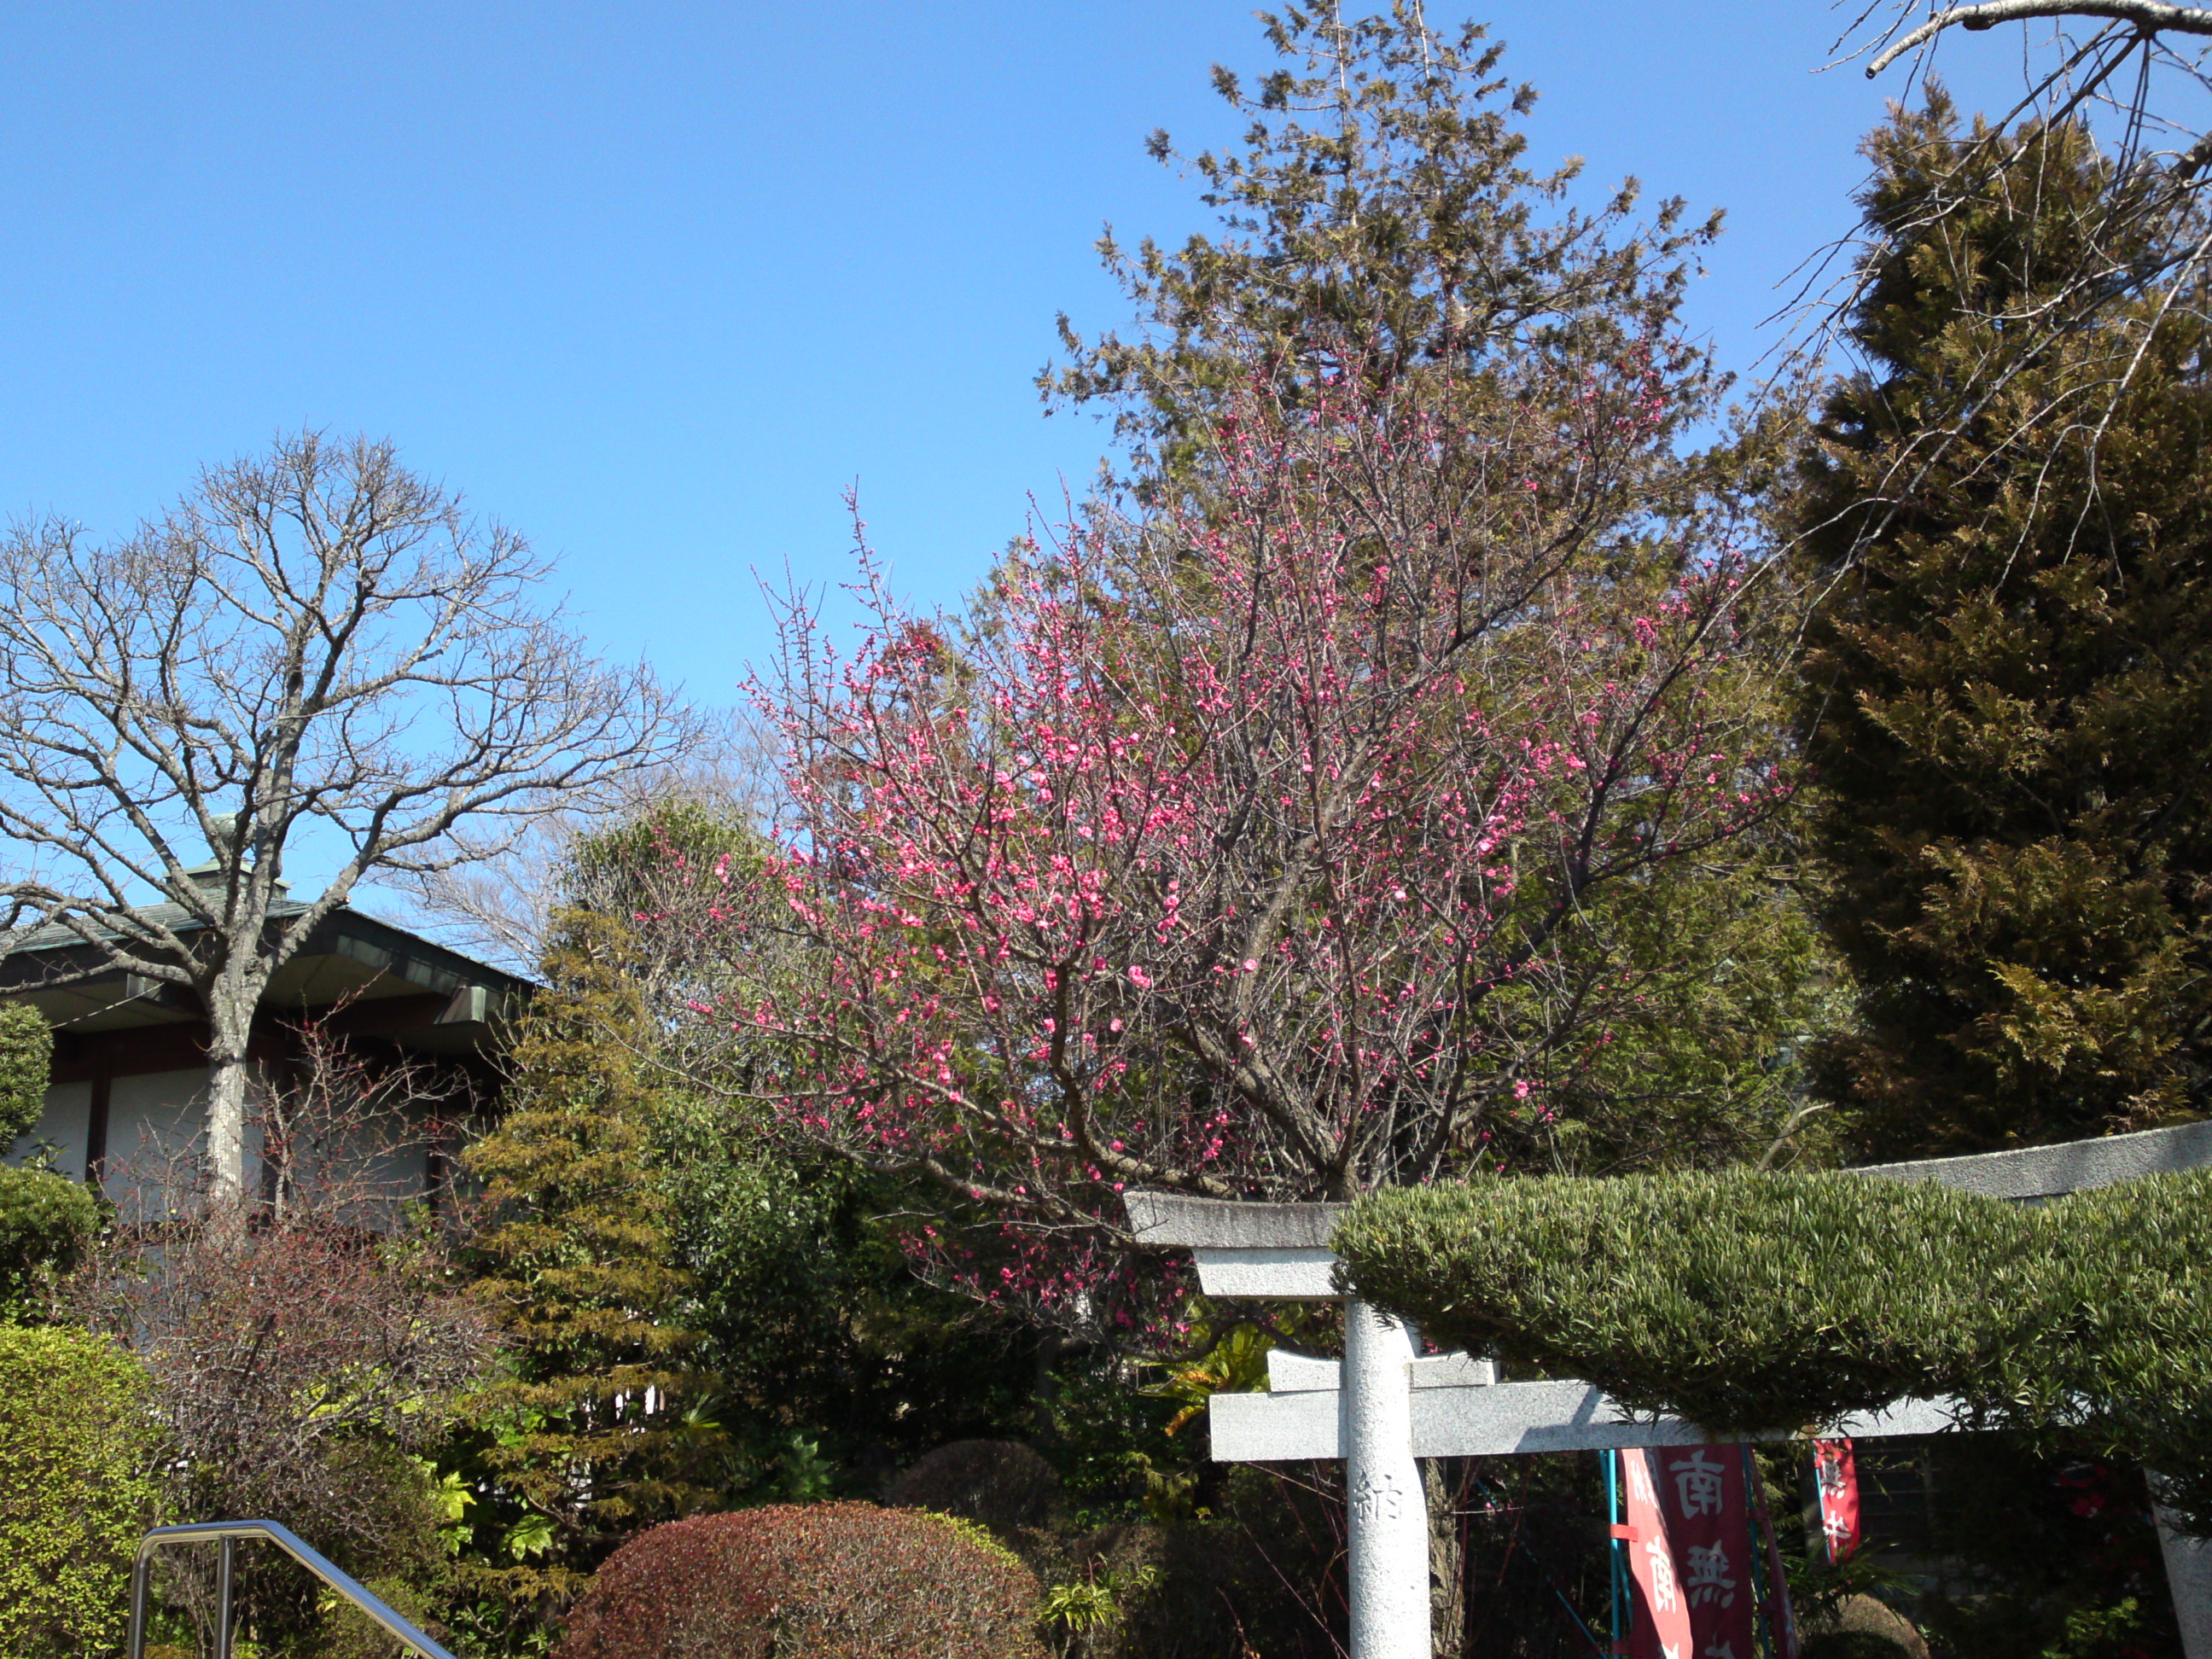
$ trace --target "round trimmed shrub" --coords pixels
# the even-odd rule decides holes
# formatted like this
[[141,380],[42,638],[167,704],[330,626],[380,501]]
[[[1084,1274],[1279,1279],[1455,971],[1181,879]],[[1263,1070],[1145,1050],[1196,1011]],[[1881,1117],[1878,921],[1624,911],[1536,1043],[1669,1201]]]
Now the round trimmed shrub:
[[607,1559],[570,1615],[556,1659],[1043,1659],[1035,1626],[1042,1595],[1036,1580],[1018,1559],[978,1529],[924,1510],[882,1509],[861,1502],[770,1506],[677,1522],[646,1531]]
[[37,1317],[47,1310],[58,1277],[74,1267],[100,1223],[100,1206],[85,1184],[41,1169],[0,1165],[0,1317]]
[[0,1651],[15,1659],[58,1659],[110,1652],[119,1645],[127,1614],[130,1564],[144,1530],[159,1520],[154,1478],[155,1435],[142,1368],[100,1338],[67,1329],[0,1325]]
[[1061,1498],[1061,1482],[1053,1466],[1034,1449],[1016,1441],[974,1440],[952,1443],[932,1451],[893,1480],[884,1494],[891,1507],[927,1510],[971,1520],[1005,1539],[1050,1524]]

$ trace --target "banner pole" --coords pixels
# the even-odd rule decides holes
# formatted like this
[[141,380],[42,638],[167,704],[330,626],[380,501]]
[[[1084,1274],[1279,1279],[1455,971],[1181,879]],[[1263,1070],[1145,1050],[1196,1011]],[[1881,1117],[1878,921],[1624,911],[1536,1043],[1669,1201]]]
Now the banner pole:
[[1622,1516],[1617,1450],[1607,1449],[1601,1452],[1607,1501],[1609,1583],[1610,1652],[1620,1656],[1626,1651],[1623,1540],[1620,1535]]

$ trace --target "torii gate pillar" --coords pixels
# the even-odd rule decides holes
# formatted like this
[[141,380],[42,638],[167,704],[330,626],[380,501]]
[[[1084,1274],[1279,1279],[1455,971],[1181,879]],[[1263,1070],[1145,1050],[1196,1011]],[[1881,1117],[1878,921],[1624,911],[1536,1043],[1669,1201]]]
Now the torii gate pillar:
[[1345,1345],[1340,1402],[1349,1518],[1347,1564],[1350,1651],[1359,1659],[1431,1659],[1428,1518],[1425,1490],[1413,1449],[1410,1365],[1417,1348],[1407,1327],[1363,1302],[1347,1301],[1344,1310]]
[[1204,1291],[1212,1296],[1344,1300],[1345,1352],[1340,1383],[1334,1390],[1335,1442],[1346,1465],[1349,1649],[1353,1659],[1431,1659],[1429,1516],[1414,1447],[1411,1403],[1417,1346],[1407,1327],[1361,1301],[1346,1299],[1334,1284],[1328,1237],[1344,1206],[1327,1204],[1255,1205],[1191,1200],[1168,1194],[1130,1192],[1123,1198],[1136,1235],[1143,1243],[1192,1249]]

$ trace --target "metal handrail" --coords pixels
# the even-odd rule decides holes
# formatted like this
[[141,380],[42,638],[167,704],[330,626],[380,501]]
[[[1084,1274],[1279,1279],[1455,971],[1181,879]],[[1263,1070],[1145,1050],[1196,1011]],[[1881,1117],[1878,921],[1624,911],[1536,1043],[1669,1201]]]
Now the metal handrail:
[[236,1542],[241,1539],[260,1539],[277,1545],[422,1659],[454,1659],[453,1656],[283,1525],[270,1521],[250,1520],[173,1525],[151,1529],[139,1545],[132,1571],[128,1659],[143,1659],[152,1557],[156,1550],[169,1544],[216,1541],[220,1543],[216,1659],[232,1659],[234,1630],[232,1597]]

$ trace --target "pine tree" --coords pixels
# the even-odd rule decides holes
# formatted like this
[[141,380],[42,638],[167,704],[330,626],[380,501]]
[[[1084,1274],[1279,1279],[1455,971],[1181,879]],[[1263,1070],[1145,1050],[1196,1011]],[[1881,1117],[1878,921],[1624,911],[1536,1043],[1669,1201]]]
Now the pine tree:
[[[1518,125],[1536,103],[1536,90],[1498,74],[1505,48],[1470,23],[1449,38],[1427,27],[1419,5],[1399,0],[1389,14],[1341,22],[1334,7],[1289,6],[1261,20],[1280,64],[1250,84],[1217,65],[1214,88],[1248,124],[1242,147],[1188,158],[1221,228],[1169,250],[1146,238],[1128,257],[1108,231],[1099,252],[1142,319],[1139,333],[1085,338],[1060,319],[1068,364],[1038,379],[1048,402],[1115,406],[1118,431],[1139,448],[1175,453],[1193,424],[1218,412],[1225,392],[1265,360],[1291,392],[1350,368],[1384,386],[1452,380],[1479,396],[1481,379],[1534,353],[1597,365],[1656,347],[1686,405],[1711,388],[1705,356],[1674,337],[1673,323],[1698,251],[1718,234],[1719,214],[1692,223],[1680,198],[1662,201],[1638,223],[1639,184],[1626,179],[1595,213],[1571,203],[1580,161],[1540,174],[1523,165],[1528,143]],[[1147,146],[1157,161],[1177,160],[1169,134],[1156,131]]]
[[[1918,114],[1899,114],[1869,142],[1876,176],[1862,199],[1873,247],[1848,335],[1865,362],[1830,395],[1795,511],[1826,596],[1813,625],[1799,698],[1799,729],[1819,787],[1814,831],[1834,883],[1824,920],[1863,988],[1856,1029],[1823,1045],[1817,1071],[1862,1152],[1972,1151],[2142,1127],[2203,1112],[2212,1080],[2212,748],[2211,454],[2207,451],[2206,325],[2201,308],[2169,291],[2104,308],[2082,304],[2082,288],[2115,261],[2150,270],[2206,224],[2163,225],[2125,209],[2140,180],[2115,168],[2076,124],[1966,136],[1940,94]],[[2063,331],[2027,325],[2069,308],[2080,320]],[[1963,171],[1987,168],[1984,188],[1961,189]]]
[[712,1498],[720,1433],[687,1413],[713,1393],[712,1381],[684,1364],[694,1340],[679,1318],[689,1279],[675,1262],[669,1203],[658,1184],[653,1154],[658,1103],[641,1069],[643,1012],[635,982],[624,971],[629,946],[621,926],[601,914],[573,910],[544,967],[550,983],[537,997],[513,1048],[507,1115],[467,1154],[486,1220],[471,1251],[483,1293],[499,1310],[509,1348],[507,1374],[478,1401],[483,1436],[465,1463],[487,1511],[471,1517],[475,1579],[510,1604],[556,1607],[629,1534],[697,1509]]

